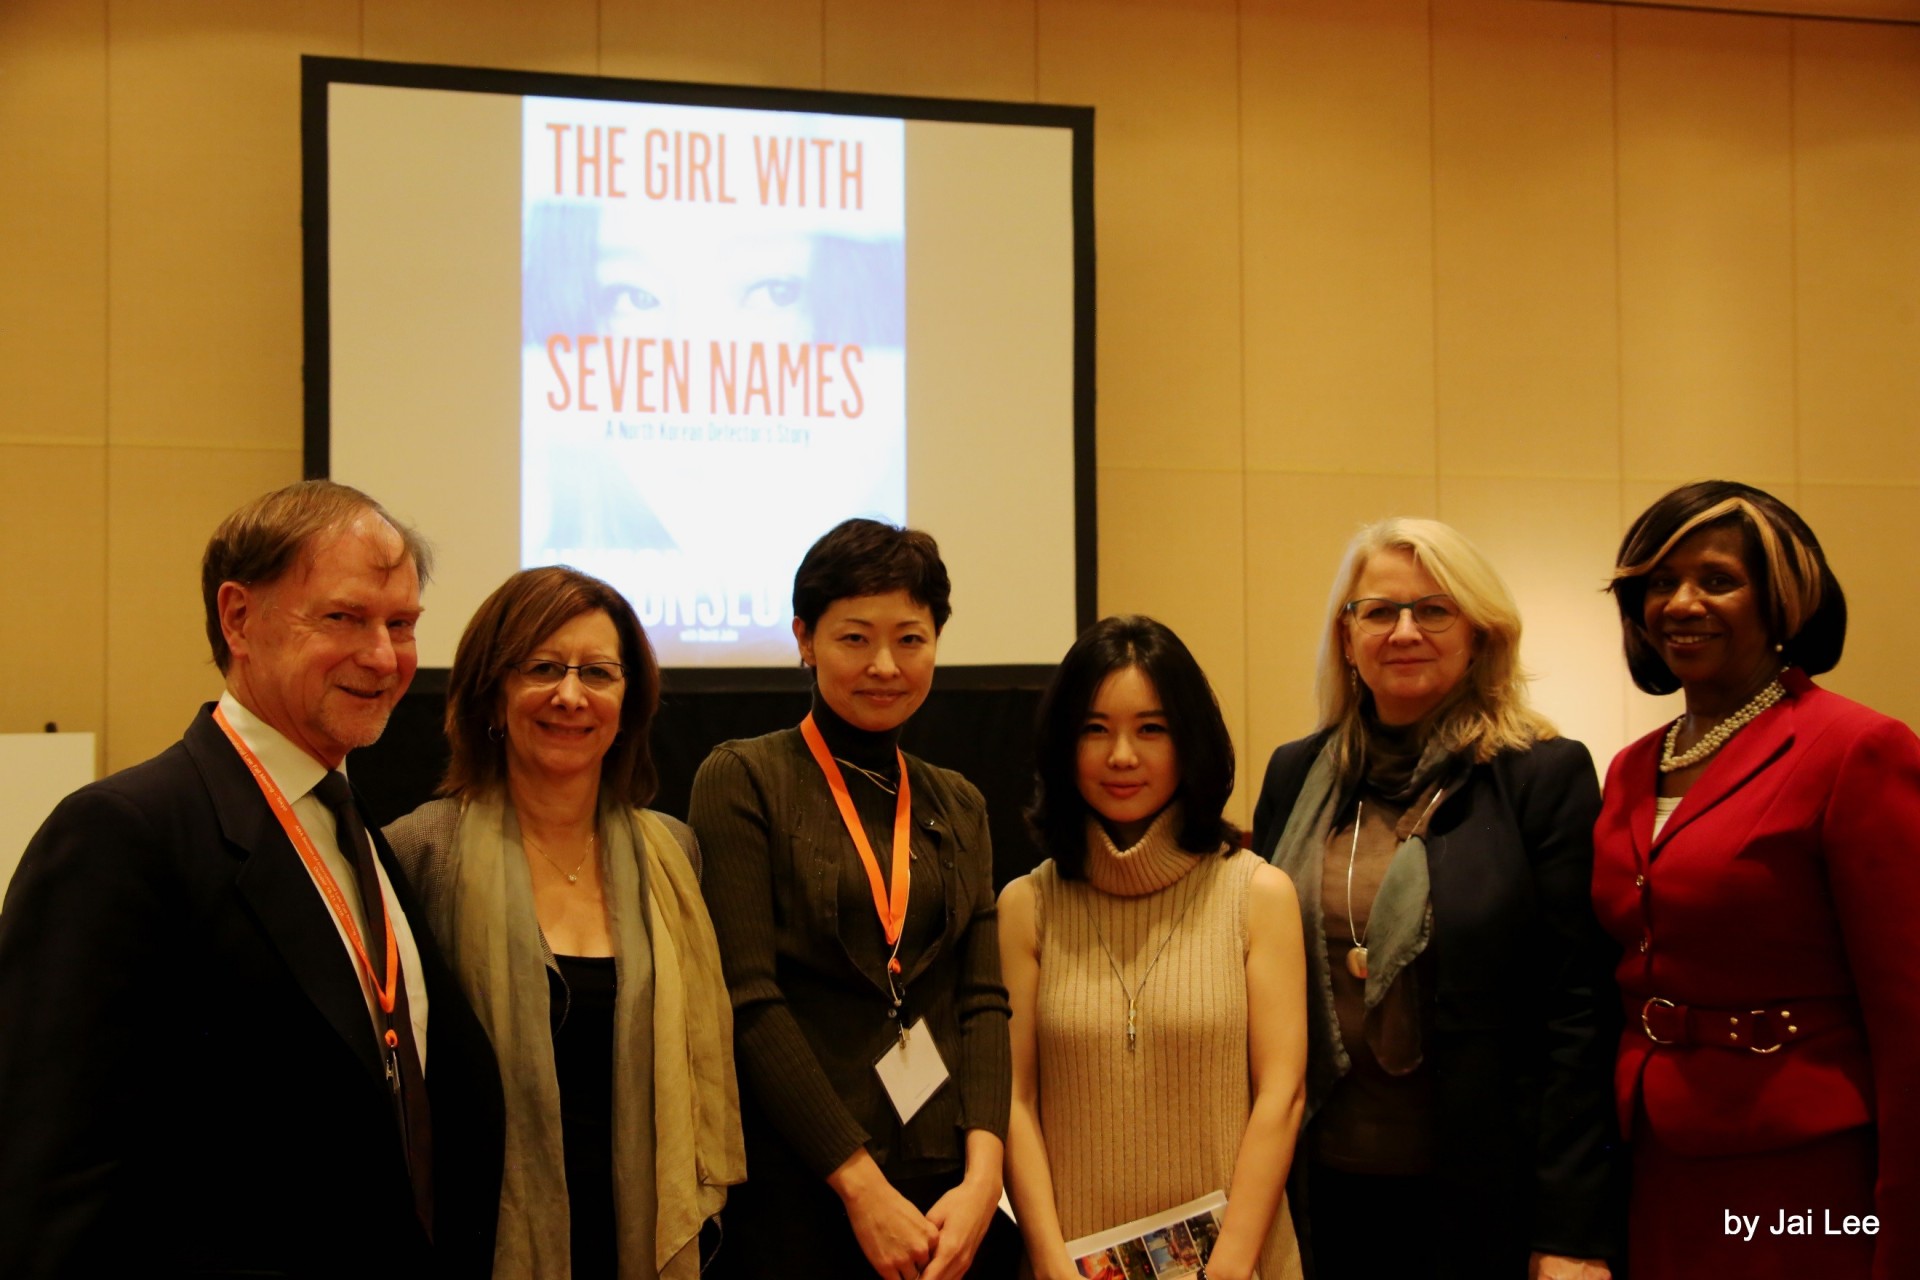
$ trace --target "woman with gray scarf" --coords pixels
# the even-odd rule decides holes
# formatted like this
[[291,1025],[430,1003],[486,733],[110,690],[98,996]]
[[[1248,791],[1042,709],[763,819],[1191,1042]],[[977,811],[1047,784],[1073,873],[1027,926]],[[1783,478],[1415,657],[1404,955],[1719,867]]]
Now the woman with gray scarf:
[[1273,753],[1255,813],[1254,847],[1291,876],[1299,891],[1307,949],[1309,1046],[1306,1117],[1288,1193],[1309,1277],[1328,1280],[1385,1275],[1473,1280],[1605,1280],[1622,1235],[1608,1055],[1615,1035],[1609,952],[1589,902],[1593,826],[1600,804],[1591,757],[1528,706],[1518,655],[1520,621],[1510,595],[1485,559],[1459,532],[1432,520],[1392,519],[1363,529],[1350,544],[1334,583],[1318,672],[1321,730]]
[[731,1009],[698,879],[698,851],[685,825],[643,807],[656,789],[648,732],[658,701],[659,671],[632,606],[610,585],[569,568],[547,567],[515,573],[481,605],[460,640],[449,678],[446,725],[452,754],[440,798],[398,821],[385,832],[425,906],[429,922],[494,1044],[506,1102],[506,1152],[493,1276],[505,1280],[698,1280],[699,1232],[746,1172],[731,1049]]

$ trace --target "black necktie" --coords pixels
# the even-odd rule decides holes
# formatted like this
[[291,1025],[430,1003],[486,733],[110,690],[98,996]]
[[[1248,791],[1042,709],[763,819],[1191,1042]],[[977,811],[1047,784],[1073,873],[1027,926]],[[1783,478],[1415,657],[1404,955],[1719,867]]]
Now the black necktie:
[[[430,1236],[432,1220],[431,1129],[428,1099],[412,1026],[402,969],[396,964],[393,1010],[390,1019],[376,1004],[375,1011],[381,1034],[381,1054],[390,1074],[397,1120],[403,1137],[417,1211]],[[370,839],[361,820],[347,778],[339,771],[329,771],[313,791],[335,817],[339,846],[353,863],[361,899],[363,919],[362,940],[378,984],[386,974],[384,903]],[[384,1039],[390,1028],[397,1042],[390,1051]]]

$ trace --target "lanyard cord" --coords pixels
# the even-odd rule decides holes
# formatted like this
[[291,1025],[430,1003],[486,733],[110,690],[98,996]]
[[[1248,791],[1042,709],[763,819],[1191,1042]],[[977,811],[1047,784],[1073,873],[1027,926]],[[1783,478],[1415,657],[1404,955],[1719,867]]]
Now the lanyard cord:
[[841,819],[859,854],[869,882],[875,909],[892,952],[887,965],[890,989],[896,1006],[902,999],[892,980],[902,971],[898,956],[907,909],[910,884],[909,855],[911,815],[909,782],[903,753],[895,746],[899,775],[892,846],[890,886],[881,876],[877,858],[852,801],[844,778],[810,712],[801,724],[801,733],[828,783]]
[[[274,814],[318,886],[375,993],[379,1008],[389,1021],[394,1010],[398,983],[398,950],[384,894],[379,895],[385,942],[385,982],[377,973],[363,943],[360,930],[338,884],[283,792],[220,709],[216,707],[213,717],[241,757]],[[398,1042],[392,1026],[385,1026],[385,1040],[390,1049]]]

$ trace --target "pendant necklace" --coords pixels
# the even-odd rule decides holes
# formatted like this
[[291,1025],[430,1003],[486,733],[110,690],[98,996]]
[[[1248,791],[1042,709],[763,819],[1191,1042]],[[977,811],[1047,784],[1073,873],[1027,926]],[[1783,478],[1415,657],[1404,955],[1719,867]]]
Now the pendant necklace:
[[1195,894],[1189,893],[1136,987],[1129,989],[1120,967],[1114,957],[1090,903],[1082,901],[1098,941],[1119,986],[1127,998],[1127,1013],[1124,1030],[1126,1045],[1130,1052],[1137,1049],[1136,1007],[1138,999],[1171,939],[1177,931]]
[[[1347,874],[1347,912],[1352,946],[1347,956],[1346,967],[1355,979],[1365,981],[1369,974],[1369,955],[1365,937],[1355,932],[1353,902],[1353,880],[1364,802],[1356,800],[1356,813]],[[1422,832],[1428,817],[1446,794],[1446,788],[1442,786],[1436,789],[1411,830],[1416,834]],[[1370,936],[1372,923],[1370,912],[1367,932]]]
[[859,773],[888,795],[897,795],[898,791],[897,783],[882,773],[868,769],[854,762],[835,755],[834,760],[838,763]]
[[[1354,869],[1357,858],[1357,848],[1364,806],[1363,801],[1356,801],[1356,813],[1347,876],[1347,914],[1352,945],[1346,960],[1346,966],[1354,978],[1363,981],[1368,977],[1368,954],[1365,938],[1356,932],[1354,924],[1353,895],[1353,881]],[[1369,922],[1369,934],[1371,927],[1371,916]]]
[[533,847],[535,851],[571,884],[577,883],[586,861],[592,856],[597,842],[597,831],[590,832],[586,851],[572,871],[568,871],[554,860],[537,841],[533,840],[530,835],[525,836],[525,842]]

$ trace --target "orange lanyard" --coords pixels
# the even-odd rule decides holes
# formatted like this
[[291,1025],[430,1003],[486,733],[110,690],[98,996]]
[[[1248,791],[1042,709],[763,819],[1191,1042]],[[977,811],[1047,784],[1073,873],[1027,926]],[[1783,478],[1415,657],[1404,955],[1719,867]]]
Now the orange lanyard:
[[891,894],[881,876],[878,861],[852,801],[842,773],[809,712],[801,726],[802,735],[828,783],[843,822],[861,858],[887,942],[895,948],[888,965],[890,973],[899,974],[898,945],[907,910],[910,876],[908,867],[910,836],[910,791],[903,753],[896,747],[899,776],[892,847]]
[[[365,949],[357,923],[335,879],[283,792],[217,706],[213,717],[245,763],[277,819],[321,891],[374,990],[381,1011],[390,1018],[394,1010],[397,990],[398,955],[391,918],[383,894],[380,901],[386,942],[386,973],[383,985]],[[385,1042],[390,1050],[398,1044],[398,1036],[390,1026],[385,1029]]]

